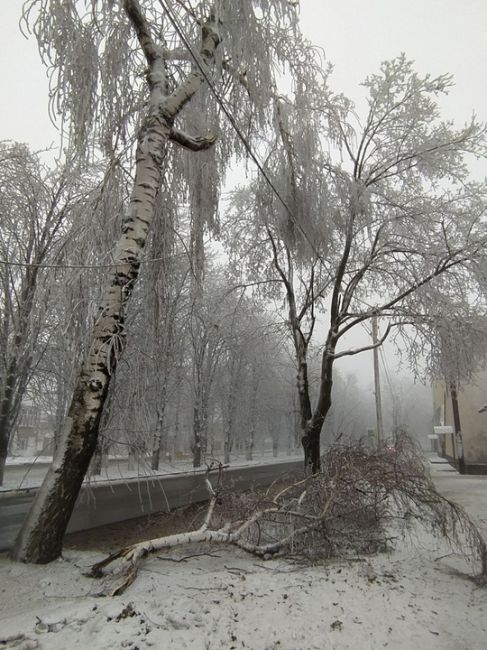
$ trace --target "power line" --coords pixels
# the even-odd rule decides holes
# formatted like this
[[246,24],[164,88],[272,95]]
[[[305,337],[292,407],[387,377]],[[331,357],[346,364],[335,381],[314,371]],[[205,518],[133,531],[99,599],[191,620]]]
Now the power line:
[[395,395],[395,391],[391,380],[385,355],[382,345],[380,348],[379,346],[379,352],[381,360],[381,361],[389,388],[393,396]]
[[255,153],[230,111],[227,107],[224,100],[219,94],[206,70],[206,65],[199,55],[194,50],[178,20],[164,0],[158,0],[160,4],[180,38],[186,48],[194,61],[209,87],[218,104],[219,104],[234,130],[265,180],[275,195],[283,206],[293,222],[302,234],[316,255],[321,258],[313,243],[297,220],[294,214],[289,206],[278,190]]
[[[205,64],[199,55],[194,50],[178,20],[164,0],[159,0],[159,2],[189,53],[203,76],[216,100],[239,138],[264,179],[280,202],[315,254],[321,259],[321,256],[296,218],[291,209],[276,187],[260,161],[226,105],[224,100],[219,94],[205,68]],[[30,268],[73,269],[103,269],[116,267],[125,264],[121,263],[95,264],[91,265],[77,264],[41,264],[7,261],[9,260],[0,260],[0,265]],[[164,257],[139,260],[139,264],[148,264],[163,261]]]
[[[63,269],[97,269],[118,267],[126,264],[129,262],[114,262],[106,264],[82,265],[84,264],[41,264],[22,262],[16,262],[5,260],[0,260],[0,264],[6,266],[12,266],[28,268],[40,268]],[[139,260],[139,264],[147,264],[165,260],[165,257],[159,257]]]

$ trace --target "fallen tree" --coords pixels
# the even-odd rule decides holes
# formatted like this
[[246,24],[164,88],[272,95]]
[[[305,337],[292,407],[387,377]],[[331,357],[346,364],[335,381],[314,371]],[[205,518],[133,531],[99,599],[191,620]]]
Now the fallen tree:
[[464,555],[477,558],[480,564],[479,580],[487,581],[487,546],[478,529],[463,509],[437,491],[415,446],[406,436],[396,440],[393,450],[389,445],[373,451],[360,442],[331,447],[322,460],[322,470],[317,474],[289,482],[283,488],[282,483],[273,485],[264,494],[252,493],[237,494],[223,489],[223,467],[219,466],[216,486],[210,480],[212,469],[208,469],[207,480],[210,500],[203,523],[195,530],[148,540],[119,549],[91,567],[88,575],[99,578],[109,573],[122,579],[109,593],[114,596],[122,593],[136,578],[138,565],[148,555],[179,545],[206,542],[232,545],[266,559],[277,554],[313,558],[346,557],[383,551],[391,548],[393,540],[418,522],[437,536],[444,538]]

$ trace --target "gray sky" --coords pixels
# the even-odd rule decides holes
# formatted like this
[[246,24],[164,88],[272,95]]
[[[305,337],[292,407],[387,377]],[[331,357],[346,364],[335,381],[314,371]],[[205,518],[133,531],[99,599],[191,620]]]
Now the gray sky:
[[[366,75],[377,71],[381,61],[397,56],[402,51],[417,63],[418,70],[423,73],[429,72],[434,75],[449,72],[454,74],[457,86],[445,102],[445,117],[451,117],[460,122],[467,120],[475,109],[480,119],[487,119],[487,47],[485,36],[487,21],[487,0],[323,0],[301,0],[301,17],[304,30],[310,40],[324,48],[327,60],[336,66],[331,83],[334,89],[342,91],[360,105],[363,92],[359,85]],[[39,60],[34,39],[26,40],[19,33],[18,24],[23,0],[0,0],[0,30],[2,46],[0,50],[3,96],[0,102],[0,139],[8,138],[28,142],[35,148],[48,146],[56,137],[56,132],[50,123],[47,111],[47,83],[46,72]]]
[[9,139],[28,143],[34,148],[43,148],[57,140],[57,133],[49,119],[47,110],[48,86],[46,71],[40,60],[34,38],[26,40],[21,34],[18,26],[23,0],[0,0],[0,36],[2,44],[0,51],[0,69],[2,73],[2,96],[0,102],[0,140]]
[[[364,92],[360,85],[366,76],[377,71],[381,61],[395,57],[402,52],[415,61],[419,72],[435,74],[454,73],[456,86],[444,103],[444,116],[463,124],[475,110],[480,120],[487,120],[487,45],[485,37],[487,22],[487,0],[327,0],[301,0],[301,17],[304,30],[309,39],[324,49],[327,61],[333,63],[335,68],[330,83],[333,89],[343,92],[357,104],[359,111],[363,103]],[[0,0],[0,64],[3,94],[0,104],[0,139],[10,139],[27,142],[34,148],[44,148],[57,141],[57,134],[48,117],[46,72],[39,59],[34,39],[27,40],[19,33],[18,24],[23,0]],[[369,353],[340,364],[345,371],[357,371],[362,380],[370,376]],[[483,160],[480,173],[487,176],[487,164]]]
[[415,60],[419,73],[435,75],[450,73],[454,74],[456,86],[444,103],[445,115],[461,121],[467,120],[474,109],[481,119],[487,117],[487,85],[485,81],[487,66],[487,46],[485,36],[487,21],[487,2],[482,0],[355,0],[301,0],[301,15],[305,30],[310,40],[324,48],[327,60],[335,65],[332,86],[357,101],[364,91],[358,86],[368,74],[376,72],[383,60],[390,59],[404,52],[408,59]]

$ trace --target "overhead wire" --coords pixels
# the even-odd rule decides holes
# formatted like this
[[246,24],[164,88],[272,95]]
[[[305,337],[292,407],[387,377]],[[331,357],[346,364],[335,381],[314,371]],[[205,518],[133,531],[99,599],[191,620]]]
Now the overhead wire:
[[[0,260],[0,265],[9,266],[13,266],[29,268],[35,268],[70,269],[96,269],[109,268],[123,266],[129,262],[113,262],[105,264],[95,264],[91,265],[75,264],[42,264],[22,262],[16,262],[5,260]],[[139,260],[139,264],[146,264],[165,260],[164,256],[155,258],[143,259]]]
[[395,395],[395,391],[393,387],[388,368],[388,366],[382,346],[380,346],[378,350],[379,350],[379,354],[381,359],[381,363],[384,370],[384,373],[392,395],[394,396]]
[[[277,188],[254,151],[219,93],[206,69],[206,65],[200,56],[196,53],[178,20],[164,0],[159,0],[159,3],[166,14],[182,42],[201,73],[216,100],[251,158],[267,184],[280,202],[317,257],[321,259],[321,256],[289,206]],[[115,263],[85,265],[81,264],[41,264],[17,262],[13,262],[6,260],[0,260],[0,265],[30,268],[79,269],[95,269],[110,268],[124,264],[123,262]],[[144,259],[139,260],[139,264],[148,264],[163,261],[163,257]]]
[[165,0],[158,0],[163,9],[177,33],[183,44],[189,53],[209,87],[213,95],[253,161],[264,179],[280,202],[290,217],[293,223],[301,233],[315,254],[321,259],[321,256],[295,216],[293,212],[286,201],[282,196],[252,148],[246,137],[238,125],[231,112],[226,105],[224,100],[220,95],[206,69],[206,64],[192,46],[177,18],[169,7]]

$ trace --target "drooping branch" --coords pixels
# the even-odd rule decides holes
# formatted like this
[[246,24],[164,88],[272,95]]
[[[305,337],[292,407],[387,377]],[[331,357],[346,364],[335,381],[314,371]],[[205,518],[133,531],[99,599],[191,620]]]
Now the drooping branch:
[[[253,493],[238,496],[223,492],[220,480],[215,488],[209,487],[210,500],[204,523],[196,530],[144,541],[119,550],[92,566],[88,575],[98,578],[110,574],[122,580],[110,591],[111,595],[121,594],[135,579],[139,563],[150,554],[179,545],[204,542],[232,545],[260,557],[291,553],[305,557],[346,557],[350,553],[373,553],[390,546],[389,542],[413,521],[429,529],[466,555],[472,554],[480,563],[479,579],[485,581],[487,577],[487,547],[478,529],[461,508],[438,493],[424,467],[421,454],[407,437],[401,436],[395,442],[393,454],[384,448],[372,450],[366,448],[359,442],[333,446],[325,457],[323,471],[304,479],[289,480],[284,488],[274,486],[263,494]],[[220,512],[215,516],[218,499]]]

